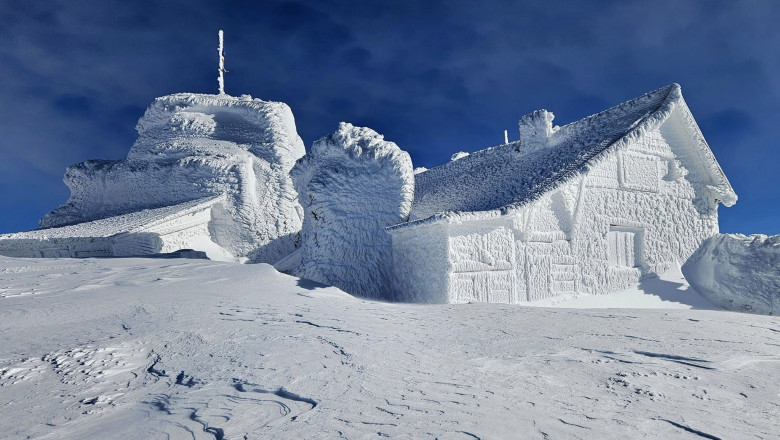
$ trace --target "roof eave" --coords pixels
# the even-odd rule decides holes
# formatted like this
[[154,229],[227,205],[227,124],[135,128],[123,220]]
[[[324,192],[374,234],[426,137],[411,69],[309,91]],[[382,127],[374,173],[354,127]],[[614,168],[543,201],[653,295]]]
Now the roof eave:
[[680,115],[685,126],[689,131],[696,145],[696,151],[707,165],[707,170],[715,185],[710,185],[711,189],[715,194],[718,201],[727,207],[733,206],[737,202],[738,197],[733,188],[714,155],[682,95],[680,94],[678,100]]

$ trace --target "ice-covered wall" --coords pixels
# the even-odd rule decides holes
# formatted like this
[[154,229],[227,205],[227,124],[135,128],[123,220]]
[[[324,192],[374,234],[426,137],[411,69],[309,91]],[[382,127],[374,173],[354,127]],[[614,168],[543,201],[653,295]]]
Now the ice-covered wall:
[[737,234],[721,234],[708,238],[682,267],[685,278],[698,292],[722,307],[729,310],[776,315],[780,314],[780,235],[768,236],[759,234],[748,236]]
[[452,272],[449,276],[449,288],[448,302],[453,303],[486,302],[501,303],[518,303],[515,278],[515,241],[513,231],[505,218],[470,223],[453,224],[449,226],[448,255]]
[[296,160],[305,154],[304,146],[296,131],[292,113],[286,104],[275,102],[268,102],[246,96],[234,97],[226,95],[174,94],[156,99],[137,124],[138,137],[126,159],[118,161],[91,160],[69,167],[64,180],[71,190],[71,197],[65,204],[46,215],[41,221],[41,227],[55,227],[119,215],[143,209],[161,207],[209,196],[225,194],[226,202],[214,212],[215,216],[209,227],[212,238],[236,257],[246,257],[255,262],[273,262],[292,251],[294,236],[301,227],[301,213],[289,173]]
[[707,194],[708,177],[685,145],[691,141],[686,138],[688,132],[671,130],[666,124],[676,125],[677,121],[674,115],[661,127],[648,133],[625,150],[611,154],[598,163],[586,177],[576,221],[573,254],[581,264],[582,276],[577,291],[592,293],[605,293],[625,288],[643,277],[661,275],[672,265],[685,261],[706,238],[718,232],[717,202]]
[[[392,229],[394,248],[396,262],[414,259],[425,262],[416,266],[409,261],[399,273],[396,284],[401,296],[413,289],[411,280],[425,278],[416,269],[441,279],[439,271],[444,271],[448,280],[446,296],[436,292],[429,298],[411,295],[415,301],[434,302],[446,297],[446,302],[519,302],[578,292],[601,294],[623,289],[645,277],[662,274],[672,265],[686,260],[706,238],[718,233],[717,212],[718,195],[706,163],[694,148],[694,140],[681,110],[676,108],[663,122],[623,145],[591,161],[585,171],[519,208],[442,215]],[[440,254],[442,246],[446,247],[447,262],[429,265],[425,261]],[[420,238],[411,231],[425,227],[426,231],[418,249],[412,244],[399,245]]]
[[451,269],[448,252],[448,226],[436,223],[413,228],[401,228],[389,231],[392,237],[393,300],[402,302],[423,303],[446,303],[455,302],[450,299],[449,276]]
[[300,265],[293,271],[294,275],[337,286],[354,295],[370,298],[390,299],[392,260],[390,236],[385,232],[385,227],[406,221],[410,212],[414,188],[412,164],[408,154],[372,130],[341,122],[336,132],[315,142],[310,152],[295,165],[292,174],[304,212],[304,220],[301,235]]

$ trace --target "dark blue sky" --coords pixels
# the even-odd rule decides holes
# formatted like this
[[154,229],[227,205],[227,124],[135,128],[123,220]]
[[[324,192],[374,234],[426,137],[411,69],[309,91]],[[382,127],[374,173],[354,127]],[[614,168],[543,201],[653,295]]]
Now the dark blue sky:
[[515,138],[518,117],[541,107],[553,111],[560,126],[675,81],[681,84],[687,102],[740,199],[733,208],[720,208],[722,232],[780,234],[780,150],[775,146],[780,133],[780,2],[774,1],[433,1],[176,1],[0,1],[0,232],[33,229],[42,215],[64,202],[70,193],[61,180],[66,166],[88,159],[118,159],[124,157],[135,139],[134,124],[154,97],[177,92],[216,93],[216,33],[225,29],[227,60],[226,92],[289,103],[307,148],[314,140],[335,130],[339,120],[369,126],[410,153],[415,165],[429,167],[445,162],[454,151],[473,151],[502,143],[505,128]]

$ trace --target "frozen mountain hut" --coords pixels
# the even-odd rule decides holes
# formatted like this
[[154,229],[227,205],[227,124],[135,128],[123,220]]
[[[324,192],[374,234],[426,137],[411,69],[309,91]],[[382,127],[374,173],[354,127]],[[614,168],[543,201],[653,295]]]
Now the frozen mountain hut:
[[341,123],[336,132],[315,142],[308,154],[297,162],[291,173],[305,214],[300,239],[300,249],[289,259],[295,261],[288,270],[298,276],[336,286],[354,295],[377,299],[391,299],[391,240],[385,229],[408,219],[412,203],[414,187],[413,169],[410,157],[395,144],[384,140],[383,136],[370,129]]
[[[293,251],[295,234],[301,229],[302,216],[289,172],[297,159],[305,154],[303,143],[297,133],[292,112],[286,104],[240,96],[179,93],[157,98],[137,123],[138,138],[125,159],[116,161],[91,160],[68,167],[64,180],[71,191],[70,200],[48,214],[39,222],[42,228],[72,227],[33,236],[45,241],[57,235],[58,244],[51,243],[60,256],[91,255],[83,239],[79,239],[78,254],[66,242],[68,233],[80,237],[90,231],[75,232],[75,225],[150,210],[178,207],[188,210],[191,203],[207,211],[197,217],[199,224],[194,229],[190,223],[191,216],[179,215],[166,209],[162,224],[156,224],[154,229],[189,237],[175,239],[182,247],[207,250],[215,245],[231,258],[260,262],[273,262]],[[15,234],[0,238],[0,254],[13,253]],[[111,248],[104,248],[105,240],[97,240],[101,243],[100,254],[116,254]],[[142,215],[134,217],[134,222],[144,221]],[[112,235],[131,231],[111,230]],[[36,248],[51,248],[45,242]],[[125,224],[121,218],[114,224]]]
[[662,274],[669,266],[686,261],[706,238],[718,233],[717,203],[732,206],[738,199],[701,133],[682,96],[679,85],[673,84],[563,127],[554,127],[552,113],[542,110],[521,118],[519,141],[483,150],[416,175],[412,221],[388,228],[392,238],[395,292],[399,300],[440,303],[492,302],[515,303],[574,293],[600,294],[619,290],[646,277]]

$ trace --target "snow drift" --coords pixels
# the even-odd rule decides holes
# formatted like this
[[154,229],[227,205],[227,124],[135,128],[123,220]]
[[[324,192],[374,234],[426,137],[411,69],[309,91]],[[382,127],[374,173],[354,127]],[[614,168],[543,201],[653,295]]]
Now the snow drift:
[[721,234],[708,238],[682,267],[683,273],[690,284],[701,294],[722,307],[731,310],[767,314],[780,314],[780,239],[780,235],[770,236],[759,234],[748,236],[740,234]]
[[263,101],[246,95],[239,97],[182,93],[157,98],[137,123],[138,137],[126,159],[117,161],[91,160],[68,167],[64,180],[71,190],[71,197],[65,204],[49,213],[39,223],[44,228],[64,226],[172,205],[212,196],[225,195],[225,202],[212,211],[213,219],[209,225],[211,239],[236,257],[245,257],[254,262],[273,262],[292,251],[294,235],[301,227],[301,214],[289,173],[296,160],[305,154],[304,144],[297,134],[291,109],[284,103]]
[[390,268],[392,259],[390,235],[385,232],[385,227],[406,221],[411,210],[414,188],[413,166],[410,157],[395,144],[384,140],[383,136],[368,128],[356,127],[342,122],[336,132],[315,142],[310,153],[300,160],[291,171],[304,211],[298,267],[292,270],[295,275],[336,286],[352,294],[376,299],[390,299]]

